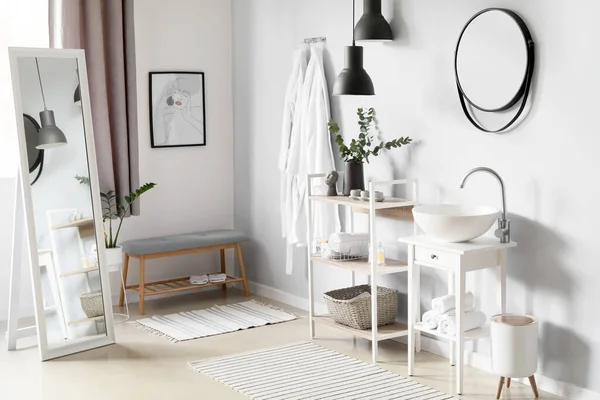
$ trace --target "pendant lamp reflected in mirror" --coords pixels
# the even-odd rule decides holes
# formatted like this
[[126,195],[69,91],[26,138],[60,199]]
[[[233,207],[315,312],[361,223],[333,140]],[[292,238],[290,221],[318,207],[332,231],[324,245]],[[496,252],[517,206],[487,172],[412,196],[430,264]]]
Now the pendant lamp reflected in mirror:
[[80,105],[81,103],[81,96],[80,85],[78,84],[75,90],[73,98],[74,98],[74,103]]
[[355,45],[354,29],[355,9],[355,0],[353,0],[353,35],[352,46],[345,47],[345,67],[338,76],[335,81],[333,91],[333,95],[339,96],[344,95],[373,95],[375,94],[372,80],[363,67],[363,47]]
[[38,136],[36,148],[42,150],[54,148],[67,144],[67,140],[64,134],[56,125],[55,119],[53,110],[47,110],[46,102],[41,77],[38,59],[36,56],[36,65],[41,94],[44,106],[44,111],[40,112],[41,129],[38,133]]
[[381,0],[364,0],[363,5],[363,15],[355,26],[354,33],[356,41],[389,41],[393,40],[392,30],[389,24],[382,14],[382,5]]

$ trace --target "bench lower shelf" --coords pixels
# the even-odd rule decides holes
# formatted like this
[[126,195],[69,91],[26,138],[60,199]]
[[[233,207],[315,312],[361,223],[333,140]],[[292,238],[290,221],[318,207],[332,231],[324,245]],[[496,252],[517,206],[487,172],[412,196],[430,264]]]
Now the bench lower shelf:
[[[198,285],[194,285],[189,282],[190,277],[186,277],[160,281],[144,283],[144,295],[147,296],[163,294],[209,287],[213,286],[224,285],[237,282],[242,282],[244,278],[239,278],[227,276],[227,280],[220,282],[210,282],[206,284]],[[139,285],[126,286],[126,289],[134,290],[139,292],[140,288]]]

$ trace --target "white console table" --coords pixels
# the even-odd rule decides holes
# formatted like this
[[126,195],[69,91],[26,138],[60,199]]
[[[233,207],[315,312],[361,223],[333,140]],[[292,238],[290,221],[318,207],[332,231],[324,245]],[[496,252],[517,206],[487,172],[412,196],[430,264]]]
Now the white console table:
[[[464,332],[462,326],[462,322],[464,315],[464,296],[466,289],[466,276],[467,272],[489,268],[496,268],[498,280],[498,304],[500,313],[506,313],[506,249],[517,246],[516,242],[502,243],[496,238],[482,237],[469,242],[457,243],[442,243],[424,235],[419,235],[399,239],[399,241],[408,245],[408,280],[409,284],[408,309],[409,332],[408,339],[408,369],[411,377],[414,373],[415,333],[423,332],[447,340],[450,344],[450,363],[457,366],[456,380],[457,394],[463,393],[464,345],[465,341],[478,339],[488,336],[489,330],[488,326]],[[420,320],[419,310],[420,294],[420,265],[445,270],[448,274],[448,290],[450,294],[456,294],[456,315],[457,335],[442,334],[435,330],[427,329],[417,322]]]

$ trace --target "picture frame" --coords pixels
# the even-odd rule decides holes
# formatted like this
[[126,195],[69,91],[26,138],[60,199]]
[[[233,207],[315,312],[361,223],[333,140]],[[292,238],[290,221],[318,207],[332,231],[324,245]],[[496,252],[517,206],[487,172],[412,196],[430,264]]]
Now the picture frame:
[[158,72],[149,72],[149,96],[150,130],[151,148],[179,147],[206,146],[205,89],[204,72],[180,71],[160,71]]

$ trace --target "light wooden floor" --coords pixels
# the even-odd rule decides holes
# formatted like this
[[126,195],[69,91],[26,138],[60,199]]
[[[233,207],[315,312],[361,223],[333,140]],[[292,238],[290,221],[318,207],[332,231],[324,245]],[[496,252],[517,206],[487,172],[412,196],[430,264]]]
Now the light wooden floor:
[[[40,363],[34,338],[23,339],[20,350],[12,353],[5,350],[4,333],[0,334],[0,400],[59,400],[91,400],[102,399],[119,400],[178,399],[227,400],[241,399],[245,397],[189,369],[187,363],[191,361],[307,340],[308,320],[302,318],[291,322],[174,344],[126,324],[116,324],[116,332],[118,344],[44,363]],[[233,303],[244,300],[239,291],[231,290],[226,298],[220,290],[205,291],[187,295],[149,301],[146,305],[147,315],[171,313],[184,310],[204,308],[217,304]],[[445,359],[422,351],[417,357],[419,375],[413,379],[442,391],[453,393],[453,370]],[[335,329],[318,325],[316,342],[340,352],[370,362],[370,342],[358,339],[355,345],[352,338]],[[466,366],[465,393],[461,398],[466,400],[493,399],[497,383],[497,377]],[[402,375],[406,374],[406,347],[398,342],[386,341],[380,345],[381,366]],[[531,388],[514,382],[503,394],[503,399],[532,399]],[[559,399],[559,397],[541,393],[541,399]],[[256,300],[273,304],[278,303],[262,298]],[[305,313],[291,309],[300,315]]]

